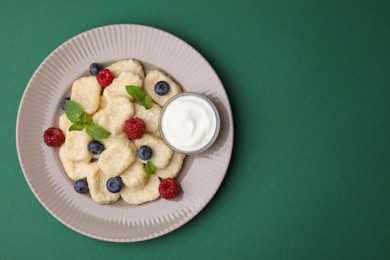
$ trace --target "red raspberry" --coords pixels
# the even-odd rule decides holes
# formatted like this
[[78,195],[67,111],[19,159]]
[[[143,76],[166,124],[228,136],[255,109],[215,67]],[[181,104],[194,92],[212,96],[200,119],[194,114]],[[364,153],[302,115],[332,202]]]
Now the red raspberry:
[[101,86],[106,87],[111,84],[114,78],[114,77],[110,70],[108,69],[101,69],[98,73],[96,77],[98,82]]
[[131,139],[137,139],[142,138],[143,135],[145,131],[145,124],[142,119],[141,119],[137,117],[125,121],[124,131],[128,136]]
[[45,131],[43,137],[46,144],[51,147],[59,147],[64,143],[65,137],[65,136],[61,129],[53,127],[51,127],[46,130]]
[[179,192],[179,186],[174,179],[170,178],[169,178],[162,180],[159,185],[159,187],[158,189],[161,196],[162,197],[166,199],[171,199],[177,196]]

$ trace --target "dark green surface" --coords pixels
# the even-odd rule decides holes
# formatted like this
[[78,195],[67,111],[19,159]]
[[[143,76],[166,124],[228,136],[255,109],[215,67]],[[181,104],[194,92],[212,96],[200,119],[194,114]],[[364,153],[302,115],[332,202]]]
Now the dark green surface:
[[[1,172],[0,259],[79,258],[83,257],[112,259],[116,256],[138,259],[388,259],[390,255],[390,151],[390,1],[209,1],[144,1],[108,1],[91,1],[87,3],[80,1],[1,1],[0,10],[1,62],[0,66],[1,82]],[[221,188],[208,206],[194,219],[174,232],[156,239],[139,243],[117,244],[94,240],[72,231],[53,218],[40,204],[29,189],[18,163],[15,142],[15,127],[17,111],[20,99],[29,79],[42,60],[61,43],[83,31],[99,26],[118,23],[134,23],[150,25],[177,35],[192,45],[206,57],[222,79],[231,102],[235,123],[235,142],[231,164]]]

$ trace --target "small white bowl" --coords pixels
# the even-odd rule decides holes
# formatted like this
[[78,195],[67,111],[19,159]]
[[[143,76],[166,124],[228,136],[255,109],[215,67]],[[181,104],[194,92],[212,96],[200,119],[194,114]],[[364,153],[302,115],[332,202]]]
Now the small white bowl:
[[[169,99],[163,107],[160,114],[159,123],[159,131],[162,138],[169,147],[177,152],[189,155],[199,154],[207,150],[215,141],[219,133],[220,127],[220,117],[218,111],[212,101],[205,96],[197,93],[191,92],[184,92]],[[196,100],[197,98],[203,105],[205,104],[209,107],[213,114],[213,119],[215,119],[215,128],[212,129],[213,133],[211,134],[211,138],[205,143],[201,146],[194,149],[185,149],[177,147],[172,143],[164,132],[163,122],[165,114],[168,108],[178,102],[182,97],[190,97]]]

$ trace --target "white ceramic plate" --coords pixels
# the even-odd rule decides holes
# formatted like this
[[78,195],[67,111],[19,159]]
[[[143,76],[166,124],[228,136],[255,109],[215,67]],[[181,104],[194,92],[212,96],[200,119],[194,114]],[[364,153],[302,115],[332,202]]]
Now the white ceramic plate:
[[[130,242],[151,239],[167,233],[183,225],[201,211],[212,198],[220,186],[228,167],[233,147],[233,121],[229,101],[223,86],[216,73],[204,58],[192,47],[180,39],[166,32],[154,28],[138,25],[124,24],[122,25],[112,25],[93,29],[75,36],[54,50],[40,65],[33,75],[26,88],[19,107],[16,129],[16,137],[19,160],[26,179],[32,191],[43,206],[57,219],[70,228],[80,233],[96,239],[118,242]],[[95,62],[106,64],[125,58],[135,58],[142,62],[146,70],[157,67],[165,71],[178,81],[184,90],[204,94],[214,102],[221,116],[221,130],[218,138],[212,147],[202,154],[187,157],[178,178],[182,188],[181,195],[173,200],[162,199],[137,206],[131,206],[122,201],[109,205],[97,205],[88,195],[80,195],[73,190],[73,184],[66,175],[58,157],[58,149],[47,147],[43,141],[43,131],[51,126],[58,126],[59,102],[68,91],[73,81],[89,73],[88,68],[90,63]]]

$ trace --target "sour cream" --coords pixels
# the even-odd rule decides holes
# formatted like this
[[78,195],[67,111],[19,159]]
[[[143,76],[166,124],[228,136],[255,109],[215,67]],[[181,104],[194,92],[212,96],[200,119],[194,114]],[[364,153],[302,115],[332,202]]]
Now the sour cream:
[[200,153],[210,147],[217,137],[219,130],[220,119],[217,110],[211,101],[202,95],[194,93],[186,92],[173,97],[166,103],[161,112],[160,119],[160,133],[165,142],[173,149],[182,153],[191,154]]

